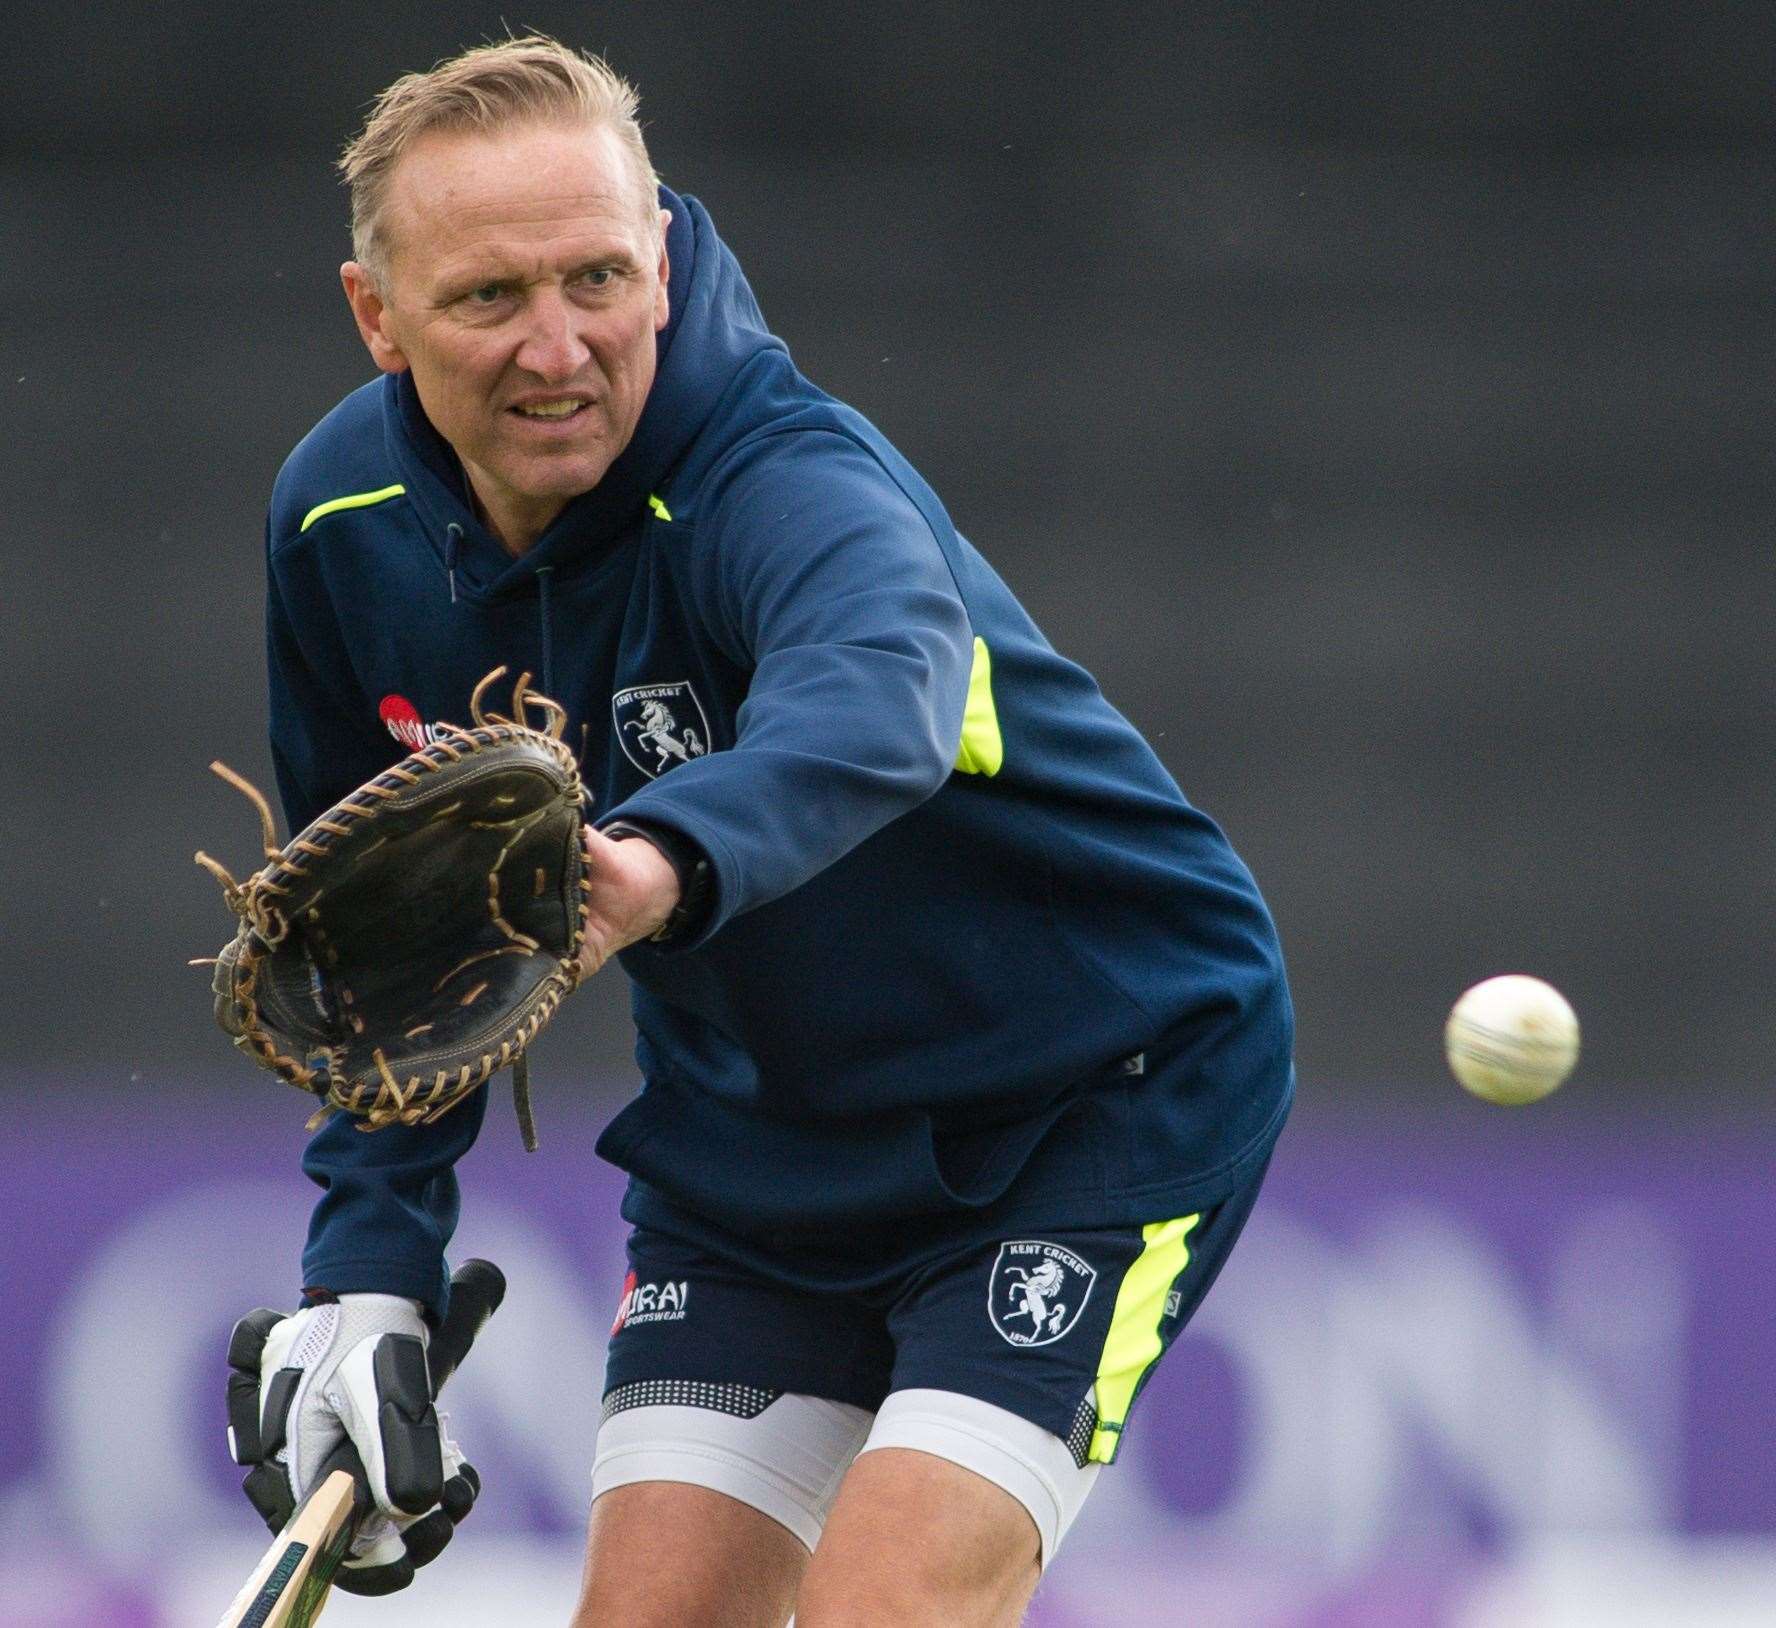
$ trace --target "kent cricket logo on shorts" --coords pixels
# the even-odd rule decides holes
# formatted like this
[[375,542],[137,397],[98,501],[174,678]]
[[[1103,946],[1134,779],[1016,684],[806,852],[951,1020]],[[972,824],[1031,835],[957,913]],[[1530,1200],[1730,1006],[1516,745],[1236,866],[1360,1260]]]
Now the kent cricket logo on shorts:
[[616,692],[612,699],[613,720],[621,748],[628,760],[650,778],[656,778],[670,768],[708,753],[710,734],[706,714],[689,681],[636,686]]
[[627,1326],[685,1320],[688,1301],[688,1280],[640,1283],[632,1270],[625,1279],[621,1299],[611,1331],[613,1337]]
[[1076,1323],[1095,1283],[1097,1271],[1072,1251],[1045,1241],[1024,1240],[1002,1243],[989,1280],[989,1315],[996,1330],[1010,1344],[1021,1347],[1046,1345],[1062,1338]]

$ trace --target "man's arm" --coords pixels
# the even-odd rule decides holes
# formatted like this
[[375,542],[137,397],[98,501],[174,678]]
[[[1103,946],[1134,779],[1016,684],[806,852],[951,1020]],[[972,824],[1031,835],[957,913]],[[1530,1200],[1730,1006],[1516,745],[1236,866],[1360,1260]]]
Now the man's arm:
[[[396,1295],[422,1302],[434,1318],[444,1312],[449,1289],[444,1252],[457,1222],[460,1199],[453,1166],[475,1139],[485,1114],[486,1092],[481,1090],[433,1125],[391,1126],[365,1135],[346,1114],[335,1114],[304,1149],[303,1170],[324,1192],[312,1215],[302,1267],[304,1288]],[[267,638],[272,748],[286,815],[292,832],[402,755],[400,746],[354,718],[344,697],[353,681],[324,585],[313,568],[312,545],[295,542],[268,552]]]
[[268,547],[266,632],[271,748],[281,799],[292,835],[356,787],[398,760],[405,749],[368,723],[369,707],[351,708],[353,675],[323,583],[313,568],[312,545],[298,540],[282,548]]
[[485,1115],[488,1093],[483,1087],[434,1124],[391,1125],[366,1135],[351,1116],[339,1112],[307,1144],[302,1163],[305,1174],[324,1190],[312,1214],[302,1262],[303,1288],[338,1293],[379,1293],[419,1300],[435,1320],[444,1313],[449,1295],[445,1251],[458,1222],[461,1197],[453,1166],[476,1140]]
[[947,560],[921,511],[864,448],[835,432],[807,431],[773,437],[740,467],[699,496],[698,546],[706,555],[698,607],[716,633],[754,670],[734,747],[682,763],[623,802],[601,821],[665,826],[693,842],[711,865],[710,902],[694,944],[736,914],[788,893],[941,787],[957,752],[972,663],[972,629]]

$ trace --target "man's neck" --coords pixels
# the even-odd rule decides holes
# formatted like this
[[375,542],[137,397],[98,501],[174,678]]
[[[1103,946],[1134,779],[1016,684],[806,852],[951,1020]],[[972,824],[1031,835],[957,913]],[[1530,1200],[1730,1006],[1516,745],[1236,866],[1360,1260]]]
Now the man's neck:
[[530,501],[512,500],[508,494],[483,489],[482,481],[474,468],[465,461],[464,466],[471,503],[476,516],[510,556],[520,558],[531,549],[566,505],[564,500],[544,499]]

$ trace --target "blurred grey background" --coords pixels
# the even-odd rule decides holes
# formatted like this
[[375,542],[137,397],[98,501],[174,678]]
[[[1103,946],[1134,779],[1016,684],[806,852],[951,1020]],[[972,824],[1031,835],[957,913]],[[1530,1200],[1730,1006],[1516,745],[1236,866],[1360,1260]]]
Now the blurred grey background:
[[[1776,12],[1727,5],[1450,3],[1433,7],[572,5],[536,2],[505,17],[602,50],[637,83],[661,174],[706,201],[806,373],[874,418],[917,464],[1050,633],[1148,734],[1191,797],[1221,819],[1265,886],[1290,953],[1307,1096],[1468,1111],[1441,1075],[1439,1026],[1453,996],[1487,973],[1528,969],[1564,987],[1588,1027],[1581,1078],[1543,1111],[1763,1108],[1774,1031],[1764,987],[1772,874],[1773,356]],[[193,848],[247,864],[255,844],[246,805],[204,771],[215,755],[269,785],[260,636],[262,509],[281,458],[317,417],[370,371],[336,286],[347,217],[329,162],[382,84],[503,29],[499,10],[479,4],[57,6],[13,3],[0,79],[0,629],[8,727],[0,996],[10,1088],[72,1076],[186,1096],[202,1080],[255,1087],[210,1025],[202,975],[181,964],[220,942],[229,923]],[[614,1099],[631,1078],[625,990],[614,971],[572,1005],[544,1063],[551,1091],[580,1074]]]

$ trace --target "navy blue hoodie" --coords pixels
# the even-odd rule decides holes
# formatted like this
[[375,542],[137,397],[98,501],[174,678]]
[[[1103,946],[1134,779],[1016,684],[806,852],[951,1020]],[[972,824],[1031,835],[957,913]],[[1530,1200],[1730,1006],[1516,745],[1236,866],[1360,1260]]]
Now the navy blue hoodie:
[[[476,518],[458,460],[429,423],[409,375],[384,376],[346,397],[295,449],[276,482],[268,524],[272,742],[292,830],[415,746],[429,723],[463,720],[471,687],[493,666],[534,673],[567,711],[597,823],[626,816],[677,832],[709,856],[715,895],[698,933],[684,944],[627,949],[643,1089],[603,1132],[598,1151],[631,1175],[624,1215],[808,1284],[849,1290],[880,1282],[915,1256],[1018,1227],[1141,1224],[1211,1205],[1262,1165],[1290,1102],[1292,1019],[1275,932],[1247,869],[1083,670],[1057,654],[916,473],[868,421],[800,376],[700,203],[664,191],[671,276],[656,379],[633,439],[596,488],[569,503],[532,549],[514,561]],[[480,1129],[485,1092],[435,1125],[361,1134],[339,1115],[310,1143],[304,1167],[322,1188],[302,1266],[306,1284],[411,1295],[440,1307],[459,1196],[452,1167]],[[543,1081],[572,1070],[542,1041]]]

